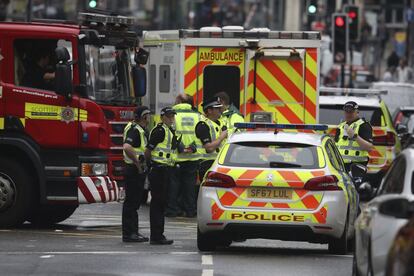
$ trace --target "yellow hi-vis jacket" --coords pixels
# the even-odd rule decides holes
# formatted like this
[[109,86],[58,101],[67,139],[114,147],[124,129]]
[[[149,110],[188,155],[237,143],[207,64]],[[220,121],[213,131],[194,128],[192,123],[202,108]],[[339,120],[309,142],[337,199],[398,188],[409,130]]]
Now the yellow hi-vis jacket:
[[[147,138],[145,134],[145,130],[138,124],[135,122],[129,122],[125,128],[124,129],[123,136],[123,140],[125,141],[128,131],[132,128],[139,132],[141,142],[139,147],[133,147],[134,150],[137,156],[137,157],[142,156],[144,155],[146,144],[147,146]],[[128,164],[133,164],[133,160],[131,160],[126,154],[124,150],[123,152],[124,162]]]
[[[221,126],[219,125],[215,122],[207,118],[204,118],[203,121],[208,125],[210,132],[211,137],[211,141],[215,141],[220,136],[221,132]],[[222,142],[220,146],[217,149],[210,153],[207,153],[204,148],[204,156],[203,160],[215,160],[220,150],[224,143]],[[200,141],[199,139],[196,140]]]
[[[360,163],[367,162],[369,159],[368,155],[368,151],[362,149],[355,139],[347,135],[345,128],[346,122],[342,122],[339,126],[340,133],[338,141],[336,144],[343,159],[346,164],[355,162]],[[355,133],[358,133],[360,126],[366,121],[359,119],[348,126],[353,129]]]
[[172,107],[177,113],[175,117],[176,134],[181,141],[183,148],[189,148],[192,144],[197,151],[193,153],[183,153],[177,152],[176,162],[190,161],[194,161],[202,159],[205,152],[200,142],[197,146],[197,139],[195,132],[195,128],[197,124],[201,119],[201,114],[193,110],[190,104],[182,103],[183,104],[178,104]]
[[151,152],[151,160],[157,162],[157,163],[169,166],[174,166],[175,160],[175,150],[172,149],[172,146],[174,135],[173,133],[168,126],[162,123],[161,123],[156,126],[156,127],[161,125],[163,128],[165,132],[164,141],[158,144],[157,144],[155,148]]

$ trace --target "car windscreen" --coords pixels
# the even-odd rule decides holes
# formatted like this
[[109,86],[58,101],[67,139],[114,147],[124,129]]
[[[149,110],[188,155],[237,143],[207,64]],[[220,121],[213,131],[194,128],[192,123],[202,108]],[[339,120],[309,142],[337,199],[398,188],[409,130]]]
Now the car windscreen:
[[[344,121],[344,116],[343,105],[320,105],[319,122],[322,124],[337,125]],[[381,108],[377,107],[369,107],[359,106],[359,115],[361,118],[365,118],[366,121],[370,122],[371,126],[381,126],[381,121],[382,123],[381,117],[383,116]]]
[[241,142],[230,144],[222,165],[228,166],[241,167],[275,168],[290,168],[313,169],[320,167],[318,157],[317,146],[301,144],[289,143],[254,142]]

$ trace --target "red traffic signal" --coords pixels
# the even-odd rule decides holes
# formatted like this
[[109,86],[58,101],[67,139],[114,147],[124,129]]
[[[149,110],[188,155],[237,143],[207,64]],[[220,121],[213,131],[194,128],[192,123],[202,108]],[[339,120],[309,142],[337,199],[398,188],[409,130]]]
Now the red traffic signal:
[[335,18],[335,25],[338,27],[343,27],[345,25],[345,21],[343,17],[338,16],[338,17]]
[[355,11],[352,11],[348,12],[348,14],[349,18],[354,19],[357,17],[357,13]]

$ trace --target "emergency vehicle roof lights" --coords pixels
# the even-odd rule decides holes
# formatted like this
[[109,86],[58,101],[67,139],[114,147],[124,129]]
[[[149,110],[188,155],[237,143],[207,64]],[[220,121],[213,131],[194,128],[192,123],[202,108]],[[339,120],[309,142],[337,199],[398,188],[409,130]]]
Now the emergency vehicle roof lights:
[[347,95],[351,94],[359,96],[377,96],[389,94],[387,90],[373,89],[367,89],[349,88],[345,88],[325,87],[320,87],[320,92],[325,94],[325,95],[329,94],[330,95]]
[[271,31],[266,28],[256,28],[249,30],[243,30],[239,27],[235,26],[228,26],[223,28],[217,27],[204,27],[199,30],[189,30],[185,29],[179,30],[179,38],[208,38],[212,37],[219,38],[247,38],[280,39],[301,39],[320,40],[321,36],[319,32],[303,32]]
[[108,24],[117,25],[132,26],[136,24],[136,19],[132,17],[118,16],[114,16],[101,14],[89,13],[79,13],[78,17],[79,23],[80,21],[82,25],[88,25],[92,23],[99,24],[107,25]]
[[307,130],[324,131],[328,129],[328,125],[318,124],[284,124],[264,123],[235,123],[234,126],[239,129],[264,129],[262,128],[269,129],[279,129],[296,130],[294,129],[303,130]]

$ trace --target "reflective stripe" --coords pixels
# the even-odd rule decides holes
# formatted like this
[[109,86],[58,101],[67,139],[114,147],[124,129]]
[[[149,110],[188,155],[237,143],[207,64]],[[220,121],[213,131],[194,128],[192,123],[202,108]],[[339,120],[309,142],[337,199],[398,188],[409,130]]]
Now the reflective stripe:
[[176,131],[177,134],[187,134],[191,135],[194,134],[194,131],[187,131],[184,130],[180,131]]
[[346,146],[339,146],[338,149],[345,149],[352,150],[361,151],[364,150],[360,147]]
[[[362,156],[352,156],[344,155],[346,156],[342,156],[342,157],[344,161],[349,160],[349,161],[362,162],[368,161],[368,157]],[[346,163],[348,162],[344,162]]]
[[4,129],[4,118],[0,118],[0,130],[3,129]]

